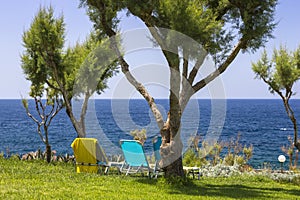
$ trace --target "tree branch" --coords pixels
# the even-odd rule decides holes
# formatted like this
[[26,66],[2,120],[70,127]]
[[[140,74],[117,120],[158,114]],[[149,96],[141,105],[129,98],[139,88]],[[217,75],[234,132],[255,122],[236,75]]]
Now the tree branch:
[[199,56],[195,64],[189,74],[188,78],[183,78],[182,81],[182,88],[180,94],[180,99],[179,103],[181,107],[182,112],[184,112],[184,110],[191,97],[195,92],[193,88],[192,87],[194,80],[207,55],[207,53],[204,54]]
[[85,132],[85,118],[88,107],[88,101],[91,95],[88,91],[87,93],[86,91],[83,103],[81,110],[81,112],[79,122],[81,125],[82,130]]
[[214,71],[206,77],[200,81],[196,83],[193,87],[195,93],[197,92],[204,87],[209,83],[212,81],[225,71],[232,62],[236,57],[241,49],[245,46],[245,43],[243,39],[241,39],[235,47],[233,51],[232,52],[222,64]]
[[[41,130],[41,126],[45,123],[43,118],[41,116],[41,120],[43,121],[40,122],[30,113],[28,108],[25,108],[26,110],[27,115],[37,124],[37,131],[40,137],[44,144],[46,142],[44,137],[43,136]],[[36,98],[34,98],[37,111],[39,112],[39,108],[38,108],[39,106],[38,101],[40,101]],[[39,114],[40,116],[40,113]]]
[[64,106],[61,104],[60,104],[58,99],[56,97],[55,102],[55,106],[53,106],[55,109],[56,110],[52,109],[54,110],[49,113],[50,118],[48,122],[47,126],[51,126],[50,125],[53,119]]
[[262,80],[267,84],[282,98],[284,105],[284,107],[288,116],[292,122],[294,127],[294,145],[299,151],[300,149],[300,144],[298,141],[298,134],[297,121],[294,115],[294,113],[291,107],[290,108],[289,100],[292,95],[292,93],[291,89],[287,88],[285,88],[285,90],[286,92],[284,96],[280,90],[273,87],[272,88],[272,83],[264,77],[261,76]]
[[70,118],[70,119],[72,122],[72,124],[76,131],[79,137],[85,137],[85,133],[82,129],[82,128],[78,123],[78,122],[75,117],[72,110],[72,106],[68,98],[69,98],[69,94],[67,90],[65,88],[63,82],[62,84],[59,78],[57,67],[55,63],[51,58],[50,61],[49,65],[52,66],[54,73],[54,78],[56,79],[56,83],[57,82],[63,97],[66,107],[67,113]]
[[[43,113],[41,113],[40,106],[40,101],[42,100],[38,99],[36,98],[38,97],[34,97],[35,102],[35,106],[38,114],[42,121],[44,118],[43,117]],[[41,108],[43,109],[42,106]]]
[[184,81],[185,83],[184,79],[187,79],[188,67],[189,63],[188,59],[185,58],[185,56],[183,56],[183,63],[182,78],[182,85],[184,85]]
[[197,74],[205,59],[208,54],[206,53],[204,54],[199,56],[196,63],[195,64],[193,68],[189,74],[188,81],[191,84],[189,85],[193,85],[194,80]]
[[43,122],[39,123],[38,122],[38,126],[37,131],[42,141],[42,142],[46,144],[46,141],[42,134],[41,127],[43,123]]
[[[54,103],[52,106],[51,104],[51,109],[48,114],[45,114],[45,122],[47,122],[49,117],[49,115],[50,117],[53,112],[55,108],[55,107]],[[46,106],[49,105],[46,101]]]
[[124,59],[118,47],[118,44],[116,40],[116,32],[108,25],[106,17],[106,11],[105,6],[103,2],[98,2],[97,8],[98,8],[101,14],[101,24],[106,34],[110,37],[111,47],[116,54],[118,58],[119,64],[121,65],[121,69],[127,79],[137,90],[144,98],[148,103],[152,112],[153,113],[158,125],[159,129],[162,129],[164,124],[163,118],[160,112],[155,103],[153,98],[142,84],[136,80],[129,70],[129,66],[127,62]]
[[51,88],[58,91],[61,91],[61,89],[57,87],[56,87],[47,80],[45,80],[46,84]]

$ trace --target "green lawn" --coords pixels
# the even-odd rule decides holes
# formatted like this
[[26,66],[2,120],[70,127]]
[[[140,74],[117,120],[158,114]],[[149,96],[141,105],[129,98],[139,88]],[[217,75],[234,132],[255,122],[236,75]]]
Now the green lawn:
[[172,184],[168,184],[164,178],[152,179],[145,177],[127,177],[115,174],[110,175],[88,174],[84,173],[78,174],[74,172],[74,167],[70,164],[59,163],[57,164],[48,164],[42,161],[29,161],[7,160],[0,158],[0,199],[161,199],[165,200],[168,199],[295,199],[300,197],[300,186],[289,183],[279,183],[267,178],[259,176],[239,176],[227,178],[201,178],[201,180],[192,180],[182,183]]

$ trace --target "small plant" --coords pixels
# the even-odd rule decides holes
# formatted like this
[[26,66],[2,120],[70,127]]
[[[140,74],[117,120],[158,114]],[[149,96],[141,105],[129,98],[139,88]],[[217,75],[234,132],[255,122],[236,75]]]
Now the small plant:
[[[289,156],[289,169],[292,170],[296,170],[298,161],[298,149],[295,149],[294,142],[291,136],[288,136],[289,145],[287,146],[283,146],[282,145],[281,150]],[[293,158],[295,155],[295,159]],[[294,163],[293,161],[294,159]]]
[[189,148],[193,149],[197,152],[199,151],[199,147],[198,144],[199,146],[200,137],[201,136],[197,135],[193,137],[190,137],[188,141],[189,147]]
[[[30,152],[22,155],[23,156],[19,156],[19,159],[24,161],[27,160],[46,160],[48,163],[47,158],[47,152],[42,152],[39,148],[38,150],[34,152]],[[51,157],[50,161],[53,162],[63,162],[67,163],[68,162],[73,162],[75,159],[74,155],[64,154],[66,155],[56,155],[56,151],[54,150],[52,150],[51,153]]]
[[212,163],[214,166],[221,162],[221,158],[220,155],[222,151],[222,150],[224,147],[224,143],[222,142],[217,142],[217,144],[216,142],[212,151],[211,150],[212,154]]
[[242,166],[246,164],[246,161],[244,157],[240,155],[239,155],[235,157],[234,163],[235,163],[240,166]]
[[143,145],[146,140],[147,138],[146,132],[146,129],[140,129],[142,130],[135,129],[137,130],[130,131],[130,134],[133,136],[134,140],[137,140],[140,141]]
[[251,145],[248,147],[245,145],[244,147],[239,143],[241,134],[239,132],[236,139],[236,140],[231,139],[226,145],[228,149],[227,150],[227,155],[225,155],[224,159],[224,163],[227,165],[232,165],[236,164],[242,166],[246,164],[252,156],[253,152],[253,145]]
[[230,166],[234,165],[234,154],[230,152],[230,153],[227,154],[224,158],[224,164],[226,165],[230,165]]
[[183,165],[186,166],[192,166],[190,167],[198,166],[202,166],[208,164],[208,162],[203,155],[203,157],[199,156],[202,155],[196,152],[192,149],[190,149],[186,151],[184,155],[183,161]]
[[243,149],[243,153],[246,160],[246,162],[252,157],[253,153],[253,145],[252,144],[248,147],[245,145]]

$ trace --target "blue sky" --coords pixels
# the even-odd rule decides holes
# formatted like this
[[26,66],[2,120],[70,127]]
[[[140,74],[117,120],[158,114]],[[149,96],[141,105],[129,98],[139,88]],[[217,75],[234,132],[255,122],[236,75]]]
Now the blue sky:
[[[0,76],[0,99],[20,98],[20,96],[27,96],[29,91],[30,83],[26,81],[22,72],[20,60],[20,56],[23,50],[22,43],[22,35],[23,31],[28,29],[33,18],[41,5],[52,5],[58,15],[62,13],[64,14],[66,26],[66,35],[67,45],[72,45],[77,41],[83,40],[92,28],[92,25],[85,13],[84,9],[78,9],[79,1],[62,0],[43,0],[39,1],[35,0],[12,0],[8,1],[2,1],[0,9],[0,24],[1,28],[0,47],[0,60],[1,58],[0,67],[1,71]],[[226,98],[277,98],[277,96],[271,95],[268,91],[268,87],[261,81],[256,79],[251,69],[251,62],[255,62],[259,59],[263,49],[259,49],[255,54],[239,54],[237,58],[222,76],[222,81]],[[274,47],[278,48],[282,44],[286,46],[289,50],[295,50],[300,44],[300,26],[298,26],[300,1],[290,0],[280,0],[276,10],[276,19],[279,23],[274,32],[275,39],[271,39],[265,46],[270,55]],[[106,98],[110,98],[114,96],[114,92],[119,85],[123,86],[127,84],[122,78],[122,73],[109,81],[110,89],[100,97]],[[159,85],[152,84],[149,88],[156,98],[163,98],[168,96],[167,89]],[[128,19],[122,15],[122,27],[128,30],[136,28],[141,28],[142,24],[135,19]],[[209,91],[203,91],[198,96],[199,98],[206,97],[210,97]],[[156,77],[155,73],[148,72],[144,74],[141,72],[141,79],[143,76]],[[295,86],[295,91],[300,91],[300,83]],[[137,55],[132,55],[131,59],[137,57]],[[296,94],[296,98],[300,98],[300,94]],[[140,97],[135,94],[129,94],[132,96]],[[143,65],[141,58],[141,62],[137,65]],[[127,58],[130,59],[130,54]]]

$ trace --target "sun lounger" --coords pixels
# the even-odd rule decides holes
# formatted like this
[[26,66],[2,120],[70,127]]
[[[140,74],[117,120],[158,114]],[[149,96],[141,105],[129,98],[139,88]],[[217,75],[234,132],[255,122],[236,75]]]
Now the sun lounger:
[[151,177],[151,172],[152,174],[153,170],[149,165],[145,154],[144,151],[143,145],[138,141],[134,140],[120,140],[120,143],[122,151],[124,155],[125,162],[124,163],[120,169],[121,172],[126,173],[126,175],[130,174],[131,173],[146,172],[144,171],[148,172],[148,176]]
[[109,168],[113,166],[120,167],[122,166],[123,162],[109,162],[106,155],[104,151],[99,144],[96,138],[76,138],[71,145],[73,149],[76,162],[75,165],[75,169],[77,173],[84,172],[98,173],[99,172],[104,168],[104,173],[107,174],[109,170]]

